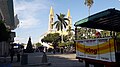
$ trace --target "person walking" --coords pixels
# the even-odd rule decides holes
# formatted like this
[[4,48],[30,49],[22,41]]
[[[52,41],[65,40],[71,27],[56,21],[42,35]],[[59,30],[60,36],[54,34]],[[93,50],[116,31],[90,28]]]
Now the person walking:
[[17,62],[20,62],[20,58],[21,48],[18,48],[17,53]]
[[63,47],[61,47],[61,54],[63,54]]
[[13,58],[15,54],[15,52],[13,46],[12,46],[10,50],[10,51],[11,63],[13,62]]

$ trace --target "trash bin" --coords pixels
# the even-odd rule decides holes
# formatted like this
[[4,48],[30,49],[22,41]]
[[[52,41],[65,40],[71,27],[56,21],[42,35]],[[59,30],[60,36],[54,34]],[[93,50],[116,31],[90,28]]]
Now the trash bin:
[[21,57],[21,65],[25,65],[28,64],[28,54],[23,54]]

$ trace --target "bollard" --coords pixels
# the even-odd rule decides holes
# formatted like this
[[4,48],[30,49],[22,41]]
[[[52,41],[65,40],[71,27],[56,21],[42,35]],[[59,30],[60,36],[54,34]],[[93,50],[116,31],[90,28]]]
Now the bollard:
[[48,62],[46,53],[44,52],[43,51],[42,61],[40,62],[45,63],[47,63]]
[[48,61],[47,56],[45,52],[43,52],[42,61],[41,60],[41,65],[48,65],[48,66],[52,64],[50,63],[48,63]]

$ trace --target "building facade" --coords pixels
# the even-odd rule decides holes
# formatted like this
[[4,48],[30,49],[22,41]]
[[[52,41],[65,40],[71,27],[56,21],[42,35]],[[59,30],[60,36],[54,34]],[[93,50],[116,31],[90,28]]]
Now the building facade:
[[55,21],[54,22],[54,18],[55,14],[54,16],[54,11],[52,7],[50,9],[49,19],[48,28],[48,33],[59,33],[61,35],[68,35],[68,31],[67,30],[72,28],[72,19],[70,15],[70,10],[68,8],[67,17],[70,21],[67,21],[68,24],[66,29],[64,29],[62,33],[62,31],[57,31],[57,29],[53,26],[55,25],[53,25]]
[[[6,53],[8,54],[9,51],[9,48],[10,48],[10,43],[13,43],[14,42],[15,32],[12,32],[12,30],[14,30],[17,26],[19,24],[19,21],[18,18],[16,16],[14,17],[14,7],[13,7],[13,0],[0,0],[0,20],[4,21],[4,24],[5,24],[6,28],[9,29],[10,32],[10,37],[8,41],[2,41],[2,42],[0,42],[0,56],[3,56],[4,54],[6,54]],[[14,18],[16,18],[14,19]],[[17,22],[17,23],[16,23]]]

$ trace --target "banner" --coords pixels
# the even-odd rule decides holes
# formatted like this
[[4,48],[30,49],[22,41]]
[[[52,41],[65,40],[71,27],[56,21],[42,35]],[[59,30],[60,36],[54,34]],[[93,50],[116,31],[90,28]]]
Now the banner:
[[76,40],[77,44],[76,42],[76,53],[77,57],[79,57],[91,59],[99,60],[111,62],[115,62],[116,61],[115,58],[114,41],[114,39],[113,39],[109,37],[110,38],[102,38],[94,39],[80,40]]

